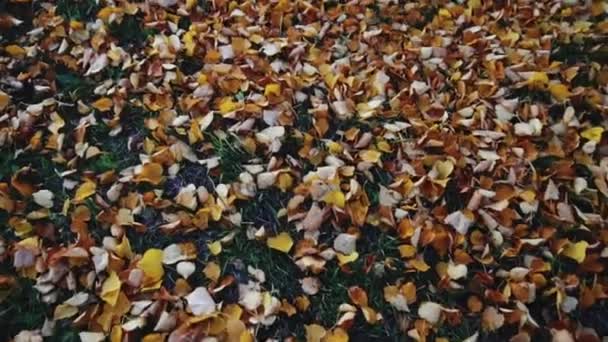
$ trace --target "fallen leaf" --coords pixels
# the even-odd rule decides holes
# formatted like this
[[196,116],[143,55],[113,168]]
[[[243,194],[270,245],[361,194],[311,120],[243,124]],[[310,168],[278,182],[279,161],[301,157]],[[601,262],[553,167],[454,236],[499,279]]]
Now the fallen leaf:
[[164,271],[162,263],[163,257],[163,251],[159,249],[148,249],[138,263],[136,266],[144,272],[145,278],[144,282],[145,286],[152,286],[160,281],[164,275]]
[[76,191],[75,195],[74,200],[80,202],[94,194],[95,194],[96,188],[96,184],[93,182],[88,180],[83,183],[80,186]]
[[422,302],[418,310],[418,315],[423,319],[427,321],[432,324],[437,324],[441,317],[442,309],[442,305],[432,302]]
[[11,101],[11,96],[4,92],[0,90],[0,111],[4,110],[10,103]]
[[276,236],[268,238],[267,243],[269,247],[280,251],[284,253],[288,253],[291,249],[293,245],[293,241],[290,235],[286,232],[282,232]]
[[111,306],[115,306],[118,300],[119,295],[121,286],[121,283],[116,273],[112,271],[103,283],[100,297]]
[[572,95],[567,86],[557,83],[551,83],[548,88],[551,94],[558,102],[562,102],[566,100]]
[[595,126],[597,127],[592,127],[587,129],[582,132],[581,133],[581,137],[597,143],[599,143],[602,137],[603,131],[604,133],[604,129],[603,127]]
[[7,46],[3,49],[12,57],[19,58],[23,58],[26,54],[26,50],[18,45],[12,44]]
[[206,288],[202,287],[198,287],[185,298],[188,304],[188,307],[194,315],[203,315],[213,313],[216,309],[216,305],[213,299],[210,295]]
[[588,246],[589,246],[588,242],[584,241],[580,241],[572,244],[571,241],[563,250],[561,254],[575,260],[578,264],[583,263],[586,257],[586,251]]
[[146,182],[150,183],[154,185],[158,185],[162,181],[163,177],[163,168],[161,164],[155,163],[146,163],[142,168],[139,174],[137,174],[136,179],[139,182]]
[[105,334],[98,332],[83,331],[78,333],[81,342],[102,342],[106,340]]
[[324,201],[328,204],[334,205],[340,208],[344,208],[345,204],[345,198],[344,194],[340,191],[338,190],[334,190],[325,195],[324,199],[323,197],[323,201]]
[[183,277],[185,279],[187,279],[195,272],[196,268],[195,264],[192,262],[187,261],[183,261],[178,263],[176,269],[177,273]]
[[338,257],[338,262],[340,266],[343,266],[349,263],[353,262],[357,260],[359,256],[358,252],[354,251],[356,252],[350,253],[352,254],[345,255],[341,253],[336,253],[337,259]]
[[207,278],[213,281],[218,281],[221,275],[221,269],[219,265],[217,263],[213,262],[209,262],[205,267],[203,270],[203,272]]
[[49,209],[53,207],[53,201],[54,195],[51,191],[47,190],[40,190],[32,194],[34,202],[39,205],[45,208],[49,208]]
[[220,240],[218,240],[211,243],[208,243],[207,246],[209,250],[209,252],[213,255],[219,255],[222,251],[222,245]]
[[271,84],[267,84],[265,87],[264,95],[267,96],[272,95],[276,96],[280,96],[281,94],[281,88],[280,84],[272,83]]
[[65,304],[58,304],[60,305],[56,306],[54,311],[53,318],[55,320],[59,320],[68,318],[73,316],[77,314],[79,310],[78,309],[78,308],[71,305]]
[[92,107],[98,110],[103,112],[108,111],[112,108],[113,104],[113,100],[107,97],[102,97],[91,104]]
[[321,340],[325,337],[326,333],[326,329],[324,327],[317,324],[313,324],[309,325],[305,325],[306,335],[306,341],[309,342],[321,342]]

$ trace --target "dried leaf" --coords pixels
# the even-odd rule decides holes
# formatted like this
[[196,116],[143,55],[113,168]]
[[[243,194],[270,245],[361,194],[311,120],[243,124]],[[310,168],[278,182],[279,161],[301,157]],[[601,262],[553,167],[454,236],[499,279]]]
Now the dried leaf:
[[94,182],[87,180],[79,186],[79,187],[76,191],[74,198],[74,200],[80,202],[94,194],[95,194],[96,189],[96,185]]
[[101,291],[100,297],[111,306],[115,306],[118,300],[119,295],[121,286],[121,283],[116,273],[112,271],[103,283]]
[[268,238],[267,243],[269,247],[280,251],[284,253],[288,253],[291,249],[293,245],[293,241],[290,235],[286,232],[282,232],[276,236]]
[[568,243],[563,250],[561,254],[572,259],[573,259],[579,263],[583,263],[586,257],[586,251],[589,244],[585,241],[581,241],[574,243]]
[[215,311],[216,305],[214,301],[208,292],[206,288],[202,287],[198,287],[185,298],[188,303],[188,307],[191,312],[195,315],[202,315],[209,314]]

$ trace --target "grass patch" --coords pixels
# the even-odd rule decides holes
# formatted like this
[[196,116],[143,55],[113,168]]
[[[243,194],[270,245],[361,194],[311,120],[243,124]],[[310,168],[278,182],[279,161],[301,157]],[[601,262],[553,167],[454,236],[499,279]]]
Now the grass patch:
[[551,58],[552,61],[559,61],[570,65],[573,64],[583,64],[585,65],[591,62],[596,62],[602,64],[608,63],[608,45],[604,44],[592,38],[575,40],[566,42],[557,40],[552,43]]
[[219,183],[230,183],[236,180],[243,170],[242,165],[249,160],[250,156],[241,146],[241,144],[237,137],[230,135],[210,134],[208,136],[215,152],[215,156],[219,157],[220,166]]
[[70,99],[75,102],[80,99],[80,100],[84,100],[90,96],[93,92],[95,86],[93,82],[86,78],[83,78],[82,76],[72,72],[64,70],[66,68],[60,68],[60,71],[56,75],[56,82],[58,83],[58,87],[61,93],[66,96]]
[[[44,322],[49,307],[41,301],[37,291],[33,287],[35,281],[24,278],[18,278],[16,286],[12,288],[10,293],[6,299],[0,303],[0,320],[2,328],[0,331],[0,340],[8,341],[19,332],[23,330],[32,330],[40,328]],[[13,273],[13,270],[7,270],[7,272]],[[13,269],[9,266],[5,268]]]
[[240,280],[245,276],[247,271],[246,266],[250,266],[260,269],[265,272],[266,278],[265,287],[273,292],[280,298],[293,299],[302,292],[298,280],[301,272],[288,255],[271,249],[263,242],[247,239],[244,231],[239,231],[233,241],[231,245],[226,247],[220,256],[220,261],[224,271],[230,270],[229,264],[241,263],[246,267],[242,270],[245,274],[235,274],[236,278]]
[[131,15],[125,15],[120,22],[114,22],[109,25],[108,30],[110,34],[118,40],[119,44],[124,46],[127,45],[140,46],[144,44],[149,37],[157,33],[157,29],[147,28],[143,25],[143,21],[140,17]]
[[56,13],[62,16],[67,20],[75,20],[82,21],[89,18],[99,11],[99,7],[98,3],[94,0],[58,0],[56,4]]

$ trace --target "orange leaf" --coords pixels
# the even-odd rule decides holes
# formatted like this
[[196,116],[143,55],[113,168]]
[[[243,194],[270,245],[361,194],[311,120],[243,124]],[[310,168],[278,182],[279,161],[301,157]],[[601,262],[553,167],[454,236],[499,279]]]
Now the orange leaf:
[[111,99],[107,97],[102,97],[91,104],[92,107],[98,110],[103,112],[108,111],[112,108],[113,103],[112,99]]
[[146,163],[142,168],[140,173],[136,177],[136,182],[146,182],[150,183],[154,185],[158,185],[162,180],[163,172],[163,168],[161,164],[155,163]]

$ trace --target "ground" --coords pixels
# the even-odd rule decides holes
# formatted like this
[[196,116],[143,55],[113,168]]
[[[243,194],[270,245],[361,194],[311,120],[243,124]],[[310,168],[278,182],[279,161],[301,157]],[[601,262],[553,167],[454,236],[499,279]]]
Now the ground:
[[49,1],[7,0],[0,3],[0,340],[15,341],[345,341],[599,341],[607,335],[608,259],[608,4],[602,1],[329,1],[65,0]]

